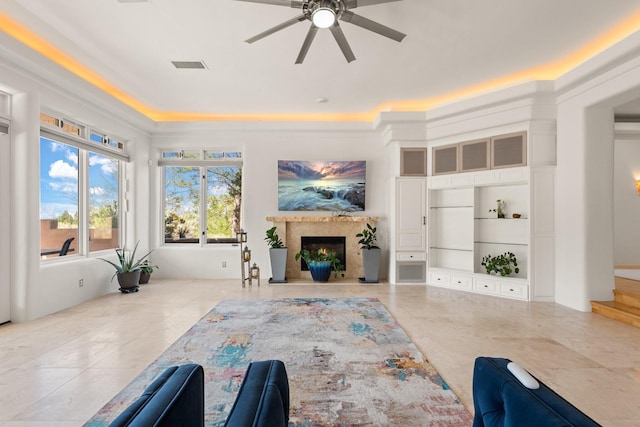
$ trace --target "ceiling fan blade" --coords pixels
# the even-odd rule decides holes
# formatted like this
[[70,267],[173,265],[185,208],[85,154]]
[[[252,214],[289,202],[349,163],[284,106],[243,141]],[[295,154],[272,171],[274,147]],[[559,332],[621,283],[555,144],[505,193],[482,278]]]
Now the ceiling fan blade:
[[[358,7],[369,6],[378,4],[387,3],[398,1],[402,1],[400,0],[346,0],[345,2],[345,6],[350,9]],[[251,1],[249,0],[240,0],[243,1]]]
[[251,44],[252,43],[290,26],[298,22],[301,22],[307,19],[305,15],[303,14],[284,22],[269,29],[244,41]]
[[356,59],[342,30],[337,22],[332,26],[331,25],[330,30],[335,39],[343,53],[348,63],[352,62]]
[[345,9],[340,19],[343,21],[348,22],[363,28],[374,32],[399,42],[403,40],[406,35],[400,32],[381,24],[364,17],[357,15]]
[[[303,4],[303,1],[281,0],[235,0],[238,1],[250,2],[255,3],[266,4],[282,6],[294,8],[301,8]],[[390,0],[395,1],[397,0]]]
[[297,64],[302,64],[315,37],[317,33],[318,29],[313,23],[310,28],[304,41],[298,56],[295,62]]

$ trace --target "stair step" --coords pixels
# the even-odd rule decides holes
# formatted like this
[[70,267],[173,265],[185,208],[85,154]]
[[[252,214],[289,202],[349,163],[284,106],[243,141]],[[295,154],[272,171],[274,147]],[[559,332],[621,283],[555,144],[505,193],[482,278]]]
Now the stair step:
[[592,312],[600,314],[615,320],[630,324],[636,327],[640,327],[640,308],[614,301],[592,301],[591,304],[592,308]]
[[640,309],[640,294],[617,289],[613,291],[614,295],[614,300],[619,303],[631,306]]

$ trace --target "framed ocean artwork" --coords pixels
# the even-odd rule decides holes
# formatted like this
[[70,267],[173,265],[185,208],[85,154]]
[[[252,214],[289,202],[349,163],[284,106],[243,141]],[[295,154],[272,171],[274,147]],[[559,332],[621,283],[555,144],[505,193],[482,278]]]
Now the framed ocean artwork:
[[366,167],[366,161],[302,161],[278,160],[278,210],[283,211],[365,211]]

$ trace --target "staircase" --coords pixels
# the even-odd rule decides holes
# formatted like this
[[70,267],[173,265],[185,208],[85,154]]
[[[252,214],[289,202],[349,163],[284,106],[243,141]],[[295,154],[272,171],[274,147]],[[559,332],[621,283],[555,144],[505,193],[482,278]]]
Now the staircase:
[[615,280],[614,301],[591,301],[592,312],[597,313],[622,322],[630,324],[636,327],[640,327],[640,281],[616,277]]

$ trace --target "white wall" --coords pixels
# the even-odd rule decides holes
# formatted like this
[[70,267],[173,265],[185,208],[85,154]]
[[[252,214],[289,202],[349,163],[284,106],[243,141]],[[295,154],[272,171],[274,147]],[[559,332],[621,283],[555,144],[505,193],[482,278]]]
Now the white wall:
[[3,218],[0,222],[0,256],[0,324],[10,320],[11,306],[11,242],[10,238],[11,222],[11,195],[10,156],[11,150],[10,143],[10,139],[8,135],[0,134],[0,149],[3,154],[0,158],[0,202],[0,218]]
[[614,108],[640,98],[640,32],[632,36],[558,80],[556,84],[558,92],[558,154],[556,200],[556,302],[578,310],[590,311],[590,300],[612,300],[614,255],[613,250],[613,186]]
[[[367,160],[367,215],[381,217],[380,229],[381,245],[386,250],[391,231],[388,226],[390,180],[397,167],[382,139],[402,140],[404,126],[399,126],[388,139],[384,129],[373,130],[377,124],[192,123],[180,124],[156,124],[123,106],[113,98],[73,76],[55,77],[57,86],[0,58],[0,90],[12,95],[11,178],[11,281],[12,321],[23,321],[42,316],[117,289],[117,285],[110,283],[112,271],[105,263],[77,255],[41,264],[39,258],[39,179],[35,172],[39,167],[39,111],[45,106],[130,140],[132,160],[126,167],[128,210],[125,215],[127,234],[125,243],[130,246],[141,240],[140,250],[158,247],[162,243],[159,169],[154,165],[161,148],[222,147],[241,150],[245,154],[243,227],[249,232],[249,244],[265,278],[269,276],[267,247],[263,240],[265,231],[270,225],[264,217],[278,214],[276,161],[280,159]],[[541,266],[555,271],[556,302],[580,310],[589,310],[589,299],[609,299],[613,284],[614,242],[613,152],[613,112],[615,107],[640,98],[640,36],[638,32],[554,82],[537,82],[511,88],[511,95],[530,93],[533,84],[542,102],[531,103],[526,99],[505,104],[499,91],[448,105],[426,113],[411,113],[415,120],[434,124],[425,128],[430,138],[445,143],[447,138],[483,134],[506,123],[517,126],[522,117],[545,117],[557,107],[557,158],[555,208],[555,265]],[[239,255],[237,248],[159,247],[151,259],[161,266],[158,277],[218,277],[239,278]],[[39,75],[54,78],[53,68]],[[77,287],[80,278],[84,281],[84,288]],[[475,114],[481,109],[487,112],[484,116]],[[221,267],[222,261],[228,261],[226,270]],[[10,46],[0,49],[4,53]]]
[[640,178],[640,132],[637,137],[630,139],[616,139],[614,150],[614,175],[613,198],[614,220],[614,265],[623,266],[635,266],[640,265],[640,227],[637,222],[640,217],[640,196],[635,189],[635,180]]
[[[154,136],[152,142],[152,150],[156,156],[162,149],[177,148],[229,148],[242,151],[244,156],[242,226],[248,234],[248,246],[252,252],[252,261],[260,267],[263,280],[270,278],[268,248],[264,239],[266,230],[271,227],[271,223],[265,220],[267,216],[303,216],[312,215],[329,216],[331,212],[279,212],[277,201],[277,160],[366,160],[367,166],[366,210],[353,215],[380,216],[381,221],[379,225],[380,247],[388,248],[385,240],[388,214],[387,183],[390,178],[390,163],[386,156],[383,144],[378,134],[370,129],[370,125],[359,125],[355,128],[311,125],[303,126],[267,126],[259,129],[260,125],[247,126],[219,125],[199,125],[199,130],[187,129],[173,129]],[[156,277],[189,278],[237,278],[240,285],[240,257],[239,246],[226,245],[210,245],[205,248],[186,245],[169,245],[158,248],[151,257],[160,267]],[[160,175],[159,170],[152,176],[154,199],[152,203],[153,209],[160,213]],[[150,232],[154,237],[154,244],[159,245],[163,237],[157,217]],[[380,276],[386,278],[387,270],[385,265]],[[223,260],[228,267],[222,267]]]
[[[90,259],[80,255],[72,255],[59,259],[40,261],[39,174],[39,115],[42,108],[52,109],[80,121],[119,136],[129,141],[134,152],[134,160],[126,165],[126,174],[132,178],[142,169],[145,174],[148,168],[141,153],[148,153],[148,134],[115,116],[118,111],[114,109],[107,113],[105,109],[49,83],[45,83],[25,70],[17,70],[0,60],[0,88],[11,96],[11,133],[10,162],[11,192],[10,209],[11,223],[9,268],[11,272],[11,320],[15,322],[27,321],[83,302],[117,289],[118,285],[110,281],[114,270],[103,262],[96,260],[96,256],[114,256],[114,250],[93,254]],[[140,180],[137,186],[134,180],[129,197],[134,198],[136,193],[146,193],[146,181]],[[136,226],[127,227],[127,242],[138,241]],[[135,205],[125,214],[127,223],[133,224],[136,214]],[[101,95],[107,104],[114,103],[106,94],[93,95],[93,100],[99,104]],[[82,84],[77,84],[77,90],[82,96],[90,96]],[[148,247],[147,233],[143,233],[142,251]],[[79,287],[79,279],[84,279],[84,287]],[[142,210],[144,216],[148,215],[148,210]]]

